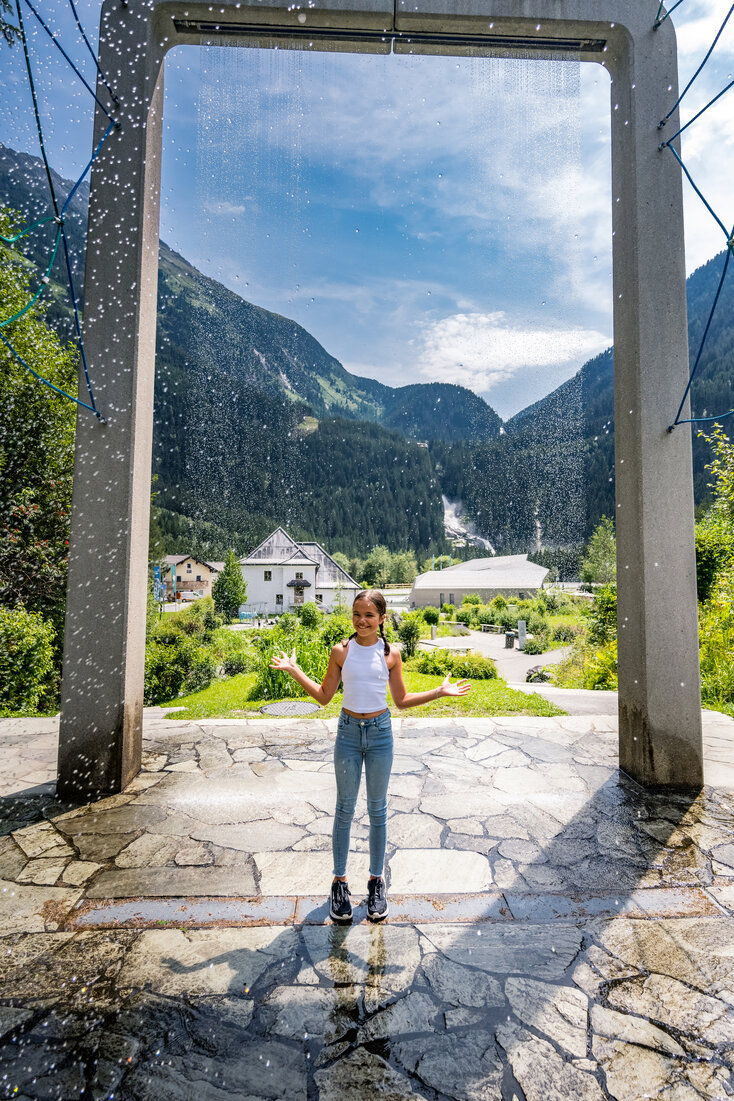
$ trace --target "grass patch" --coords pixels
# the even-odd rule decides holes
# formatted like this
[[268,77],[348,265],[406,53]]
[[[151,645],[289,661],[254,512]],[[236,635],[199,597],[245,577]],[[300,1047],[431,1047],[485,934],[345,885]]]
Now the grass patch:
[[[550,716],[567,714],[563,710],[536,694],[529,694],[510,688],[503,679],[472,681],[472,691],[465,697],[446,698],[400,712],[391,702],[390,710],[393,715],[420,716],[424,715],[477,717],[507,715],[531,715]],[[216,681],[204,690],[171,701],[170,706],[186,708],[171,714],[171,718],[186,720],[257,717],[261,706],[274,700],[251,700],[247,698],[256,681],[256,673],[246,673]],[[435,688],[439,681],[436,676],[423,675],[405,668],[404,677],[408,691],[423,691]],[[339,691],[328,706],[322,709],[313,717],[324,718],[337,717],[341,709],[342,696]],[[311,700],[305,693],[302,699]]]

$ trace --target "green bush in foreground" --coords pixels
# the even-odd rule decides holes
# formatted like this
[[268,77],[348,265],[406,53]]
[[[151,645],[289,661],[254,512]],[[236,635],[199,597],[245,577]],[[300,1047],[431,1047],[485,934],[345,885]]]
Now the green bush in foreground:
[[449,674],[453,677],[479,680],[494,679],[498,676],[496,666],[493,660],[478,654],[470,653],[466,655],[454,654],[447,648],[421,652],[417,660],[417,670],[422,674],[444,677]]
[[55,634],[53,625],[43,619],[40,613],[28,612],[23,608],[9,609],[0,607],[0,714],[16,713],[32,714],[55,706],[58,683],[58,676],[54,668],[55,650],[54,644]]

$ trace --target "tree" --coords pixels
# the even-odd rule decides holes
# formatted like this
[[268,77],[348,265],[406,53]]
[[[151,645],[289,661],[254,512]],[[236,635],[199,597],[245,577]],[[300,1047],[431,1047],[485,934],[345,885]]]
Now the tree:
[[315,602],[310,601],[302,604],[300,615],[300,620],[303,627],[310,628],[317,628],[323,619],[322,613]]
[[391,581],[401,584],[412,584],[418,573],[418,568],[414,551],[397,553],[393,556]]
[[348,573],[350,573],[350,560],[347,555],[341,552],[334,552],[331,556],[338,566],[339,566]]
[[[13,608],[20,605],[30,612],[38,612],[53,623],[58,646],[63,629],[74,452],[75,405],[36,380],[5,346],[0,344],[0,405],[4,411],[0,423],[0,606]],[[75,347],[65,347],[44,319],[40,302],[2,331],[20,357],[39,374],[67,393],[77,392],[77,355]],[[0,299],[3,303],[3,316],[11,316],[23,308],[31,298],[28,263],[16,250],[0,244]],[[17,226],[18,217],[8,210],[0,211],[0,232],[9,237]]]
[[379,588],[384,587],[390,580],[392,568],[392,556],[388,548],[382,545],[378,545],[373,548],[365,562],[362,579],[367,582],[369,586]]
[[587,550],[581,565],[581,578],[587,584],[594,583],[604,585],[614,584],[616,580],[616,541],[614,525],[611,519],[603,515],[588,543]]
[[398,635],[403,645],[403,653],[407,658],[412,657],[415,653],[420,636],[420,626],[417,617],[413,614],[409,614],[404,616],[398,628]]
[[217,613],[223,616],[227,623],[237,616],[239,606],[245,602],[247,590],[247,584],[244,580],[239,562],[233,550],[229,549],[224,566],[212,588],[212,596]]
[[3,17],[12,11],[12,6],[10,0],[0,0],[0,34],[5,41],[9,46],[13,45],[15,41],[20,41],[20,35],[19,28],[13,24],[10,23]]

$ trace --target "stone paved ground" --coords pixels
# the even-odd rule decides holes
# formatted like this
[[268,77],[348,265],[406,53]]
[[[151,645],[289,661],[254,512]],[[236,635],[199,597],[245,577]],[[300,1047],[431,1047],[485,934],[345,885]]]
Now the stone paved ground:
[[0,993],[0,1096],[21,1098],[220,1099],[326,1101],[423,1098],[427,1101],[552,1101],[556,1099],[727,1098],[734,1093],[734,722],[707,715],[707,789],[697,798],[646,795],[616,772],[616,723],[612,717],[524,718],[399,722],[389,830],[390,917],[384,926],[369,926],[364,913],[367,826],[364,801],[358,807],[351,865],[356,917],[348,929],[328,923],[323,894],[330,877],[329,836],[334,795],[330,761],[333,721],[174,722],[152,709],[146,716],[145,769],[124,794],[81,807],[62,806],[52,792],[55,721],[0,721],[4,765],[0,803],[0,932],[3,954]]

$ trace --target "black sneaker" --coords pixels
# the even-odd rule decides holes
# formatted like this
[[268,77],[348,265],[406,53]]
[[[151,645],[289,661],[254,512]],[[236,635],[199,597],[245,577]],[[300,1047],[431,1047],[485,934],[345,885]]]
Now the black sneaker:
[[352,906],[350,900],[350,893],[347,883],[341,880],[337,880],[332,883],[330,903],[330,915],[332,919],[338,922],[350,922],[352,919]]
[[385,881],[381,878],[370,878],[368,882],[368,891],[367,910],[368,918],[373,921],[381,921],[388,915],[388,907],[386,896]]

